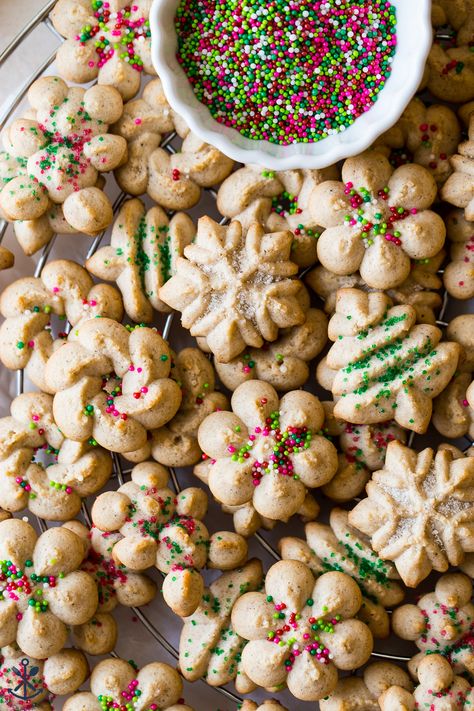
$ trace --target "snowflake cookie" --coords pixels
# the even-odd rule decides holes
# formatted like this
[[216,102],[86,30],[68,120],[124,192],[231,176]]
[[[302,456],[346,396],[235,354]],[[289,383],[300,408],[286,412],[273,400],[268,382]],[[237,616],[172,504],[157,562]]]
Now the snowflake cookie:
[[409,711],[405,706],[381,706],[386,691],[393,688],[410,693],[413,689],[413,685],[407,673],[399,667],[389,662],[376,662],[365,668],[362,677],[352,676],[339,679],[334,691],[319,701],[320,711],[378,711],[382,708],[386,711]]
[[393,418],[401,426],[419,433],[425,433],[431,419],[432,401],[448,384],[456,369],[461,349],[458,343],[440,342],[442,333],[437,327],[426,324],[416,324],[416,310],[410,305],[393,306],[390,298],[382,292],[366,293],[360,290],[348,288],[337,291],[335,313],[329,323],[328,336],[334,343],[325,358],[318,365],[317,378],[322,386],[331,390],[336,400],[334,417],[357,424],[372,424]]
[[291,230],[294,235],[291,255],[294,262],[301,267],[308,267],[317,261],[317,240],[321,229],[312,217],[308,208],[309,198],[314,187],[325,180],[336,179],[340,176],[335,166],[321,170],[298,170],[270,171],[254,165],[248,165],[239,169],[226,178],[218,190],[217,199],[217,207],[223,216],[239,221],[246,230],[254,222],[260,222],[269,233],[281,230]]
[[356,583],[342,572],[327,572],[315,580],[310,568],[299,561],[285,560],[272,565],[266,575],[264,592],[248,592],[237,600],[232,611],[232,623],[236,633],[248,641],[242,652],[242,668],[253,683],[264,688],[280,688],[286,685],[294,697],[306,701],[313,701],[323,698],[335,688],[338,680],[338,670],[351,670],[359,668],[368,661],[373,647],[372,633],[364,623],[354,618],[362,603],[362,596]]
[[293,537],[283,537],[279,543],[279,549],[283,560],[297,560],[308,566],[316,577],[329,571],[339,571],[347,574],[357,583],[362,594],[362,604],[356,616],[367,624],[374,637],[381,638],[388,637],[390,627],[389,618],[386,609],[398,604],[403,600],[404,590],[398,581],[399,577],[393,564],[380,559],[372,549],[368,540],[348,523],[348,512],[335,508],[330,511],[329,525],[312,522],[305,526],[306,541]]
[[374,146],[375,150],[384,153],[394,168],[412,162],[422,166],[431,173],[438,185],[442,185],[452,172],[449,160],[456,151],[461,135],[460,125],[456,114],[447,106],[436,104],[427,107],[419,98],[414,98],[408,105],[398,122],[378,138]]
[[55,654],[51,655],[45,660],[38,660],[24,654],[15,643],[0,649],[0,699],[5,709],[15,711],[38,709],[42,711],[52,711],[54,697],[74,693],[84,682],[88,675],[89,670],[87,660],[81,651],[74,649],[65,649]]
[[266,233],[260,224],[254,223],[246,232],[237,220],[227,226],[219,225],[207,216],[199,219],[196,242],[184,248],[184,258],[178,258],[176,266],[176,274],[160,289],[159,296],[165,303],[182,312],[181,323],[194,336],[205,337],[208,348],[220,362],[229,362],[243,351],[246,346],[262,347],[264,340],[273,341],[278,337],[279,329],[302,324],[309,305],[308,295],[301,281],[294,278],[299,268],[291,260],[291,232]]
[[215,359],[215,367],[220,380],[228,388],[233,391],[241,384],[246,381],[256,379],[268,382],[276,389],[284,392],[302,387],[309,377],[309,369],[308,362],[317,356],[323,349],[327,341],[327,319],[321,310],[310,308],[306,314],[306,318],[303,324],[282,329],[278,338],[272,343],[266,343],[260,348],[248,348],[236,358],[227,363],[221,363]]
[[189,466],[198,463],[202,453],[198,441],[198,430],[205,417],[216,411],[229,409],[228,399],[224,394],[215,390],[216,386],[214,368],[208,358],[197,348],[185,348],[173,357],[172,376],[181,388],[182,394],[181,404],[175,416],[162,427],[153,431],[151,441],[149,442],[151,454],[155,460],[166,466],[177,467]]
[[143,447],[147,440],[147,430],[162,426],[176,414],[181,400],[181,391],[176,382],[170,378],[171,354],[169,347],[155,329],[137,326],[129,329],[109,318],[88,319],[73,331],[74,339],[62,345],[50,356],[45,369],[45,379],[49,391],[54,393],[54,417],[63,434],[70,439],[81,442],[90,441],[115,452],[130,452]]
[[120,658],[102,660],[93,668],[90,680],[90,692],[82,691],[69,698],[63,705],[63,711],[106,711],[110,709],[122,709],[126,711],[194,711],[191,707],[182,703],[183,683],[177,671],[165,663],[153,662],[147,664],[139,670],[135,665]]
[[462,209],[457,209],[448,214],[446,219],[447,235],[451,243],[450,250],[450,263],[446,266],[443,277],[445,287],[449,294],[455,298],[463,300],[471,299],[474,295],[474,222],[469,222],[465,219]]
[[[41,277],[23,277],[11,283],[5,288],[0,297],[0,313],[5,319],[0,328],[0,359],[3,365],[12,370],[24,369],[27,377],[42,391],[50,392],[44,377],[46,362],[57,345],[53,340],[51,319],[57,317],[60,321],[67,320],[71,326],[75,327],[89,319],[105,317],[120,321],[123,315],[122,300],[118,291],[109,285],[101,284],[94,285],[90,276],[82,266],[70,260],[61,259],[47,263],[41,273]],[[66,338],[65,330],[58,333],[59,338]]]
[[262,563],[256,559],[250,559],[242,568],[222,573],[204,591],[200,604],[194,613],[185,619],[180,637],[179,648],[179,669],[186,681],[195,681],[203,677],[210,686],[221,686],[233,680],[239,693],[248,693],[256,688],[242,669],[241,654],[246,641],[235,632],[231,619],[231,614],[236,601],[247,592],[260,589],[263,579]]
[[435,452],[428,448],[419,453],[397,442],[392,442],[388,446],[384,468],[374,473],[366,488],[367,496],[349,514],[349,523],[370,537],[372,548],[385,560],[393,561],[404,583],[410,587],[415,587],[434,570],[445,573],[449,566],[462,564],[465,553],[474,551],[474,543],[471,532],[474,515],[474,460],[468,457],[455,459],[449,450]]
[[50,240],[54,232],[81,232],[91,235],[97,235],[113,221],[111,201],[97,185],[99,174],[113,170],[125,160],[128,147],[124,139],[108,132],[109,125],[117,121],[122,114],[123,106],[121,97],[113,87],[94,86],[86,90],[79,87],[69,87],[60,77],[41,77],[32,84],[28,92],[28,98],[32,109],[27,118],[16,119],[6,130],[4,143],[5,151],[0,154],[0,175],[4,185],[0,193],[0,209],[4,217],[12,222],[19,242],[26,254],[32,254]]
[[227,506],[240,506],[251,503],[258,514],[273,521],[286,521],[303,507],[308,490],[326,484],[337,471],[337,453],[333,444],[319,434],[324,420],[324,410],[317,397],[310,393],[298,390],[287,393],[280,399],[271,384],[256,380],[244,383],[235,390],[231,398],[232,412],[217,412],[208,416],[199,427],[198,438],[202,451],[211,459],[208,478],[210,489],[217,500]]
[[66,521],[79,513],[82,499],[99,491],[109,478],[112,471],[112,461],[109,453],[100,447],[64,439],[53,419],[53,397],[42,393],[24,393],[13,400],[10,407],[11,415],[0,419],[0,506],[11,512],[19,512],[26,508],[40,518],[51,521]]
[[466,674],[472,678],[474,667],[474,651],[472,645],[474,626],[474,606],[471,600],[473,588],[471,579],[462,573],[447,573],[439,579],[433,591],[423,595],[416,604],[406,604],[394,610],[392,617],[392,627],[397,636],[414,642],[421,652],[412,659],[411,666],[416,667],[424,655],[441,655],[449,661],[455,673]]
[[98,594],[93,578],[79,569],[86,553],[82,539],[63,526],[49,529],[38,537],[31,525],[20,519],[10,519],[0,522],[0,645],[5,646],[16,642],[25,654],[41,660],[59,652],[65,645],[68,634],[66,625],[80,625],[92,619],[98,604]]
[[440,251],[444,243],[446,232],[442,219],[429,209],[437,195],[437,185],[429,171],[419,165],[413,164],[402,165],[394,170],[385,156],[377,152],[368,152],[346,160],[342,168],[342,182],[326,181],[314,188],[309,203],[309,208],[314,219],[325,228],[318,240],[317,247],[319,260],[323,266],[338,275],[349,275],[359,270],[362,278],[372,288],[388,289],[402,284],[410,274],[410,259],[424,259],[432,257]]
[[[201,189],[216,185],[229,175],[234,165],[233,161],[211,145],[205,143],[192,133],[180,117],[173,112],[166,99],[160,78],[146,84],[141,98],[127,102],[124,107],[123,115],[112,129],[128,142],[128,156],[126,162],[115,170],[115,176],[119,185],[123,191],[136,196],[146,193],[163,208],[169,210],[186,210],[197,204],[201,195]],[[183,140],[180,150],[171,154],[160,147],[162,134],[176,131]]]
[[131,99],[140,89],[141,73],[156,74],[151,59],[151,35],[149,19],[151,0],[108,0],[58,0],[51,14],[51,19],[55,28],[66,40],[59,47],[56,57],[56,63],[59,73],[73,83],[87,83],[97,78],[99,85],[111,85],[119,91],[124,100]]
[[153,321],[154,311],[169,312],[170,308],[163,303],[158,295],[160,287],[175,273],[177,258],[183,255],[184,247],[191,243],[195,235],[195,228],[191,218],[184,213],[175,214],[170,221],[162,208],[155,206],[147,210],[140,199],[132,199],[124,202],[115,220],[109,245],[101,248],[85,262],[88,271],[98,278],[115,282],[121,291],[126,312],[130,319],[138,323]]
[[451,162],[454,172],[448,179],[441,190],[441,195],[442,199],[459,208],[464,208],[464,214],[467,221],[474,221],[474,113],[470,114],[468,139],[459,145],[457,154],[453,155]]
[[199,572],[209,560],[212,567],[227,569],[238,567],[247,558],[247,545],[245,539],[235,533],[225,531],[216,533],[211,536],[202,521],[207,509],[207,496],[202,489],[191,487],[176,494],[168,487],[169,472],[157,462],[144,462],[135,466],[132,471],[132,479],[115,491],[102,493],[95,501],[92,508],[92,519],[98,535],[102,535],[111,549],[111,554],[115,563],[135,572],[139,572],[155,566],[164,574],[163,593],[165,600],[177,615],[186,616],[194,612],[200,601],[204,587],[204,582]]

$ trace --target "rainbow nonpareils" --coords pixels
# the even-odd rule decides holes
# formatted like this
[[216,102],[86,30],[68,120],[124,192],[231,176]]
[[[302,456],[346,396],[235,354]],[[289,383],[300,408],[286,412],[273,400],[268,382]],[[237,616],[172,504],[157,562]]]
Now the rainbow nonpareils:
[[263,0],[181,0],[175,22],[178,39],[178,60],[186,73],[196,95],[218,122],[236,129],[244,136],[284,145],[300,142],[315,142],[345,129],[372,106],[390,74],[391,64],[396,47],[396,9],[386,0],[273,0],[269,3]]

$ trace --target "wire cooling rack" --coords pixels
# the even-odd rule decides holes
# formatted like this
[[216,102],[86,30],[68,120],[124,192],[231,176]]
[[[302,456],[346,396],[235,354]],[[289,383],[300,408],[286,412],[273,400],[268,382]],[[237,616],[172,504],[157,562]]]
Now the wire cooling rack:
[[[166,606],[159,596],[149,605],[139,609],[120,608],[114,613],[120,629],[117,647],[112,656],[133,657],[140,665],[156,659],[176,664],[181,623]],[[18,89],[14,90],[0,112],[0,131],[24,104],[27,91],[31,83],[43,74],[54,74],[54,61],[56,50],[62,40],[49,20],[49,14],[56,0],[50,0],[23,28],[0,54],[0,81],[17,58],[25,56],[25,47],[36,47],[37,42],[51,50],[32,67]],[[109,229],[92,239],[82,236],[55,236],[40,252],[30,259],[23,256],[14,238],[11,226],[3,221],[0,225],[0,240],[15,252],[16,263],[14,268],[0,274],[1,289],[20,276],[30,275],[39,276],[48,260],[68,257],[82,263],[109,239]],[[185,698],[198,711],[234,711],[242,700],[231,688],[210,687],[203,680],[191,685],[185,683]],[[302,524],[296,520],[285,526],[279,523],[273,531],[255,535],[249,542],[251,554],[261,558],[266,569],[279,557],[275,547],[280,536],[290,534],[304,537]],[[0,390],[3,408],[2,415],[7,413],[11,398],[31,388],[22,371],[16,371],[14,378],[4,368],[0,375]],[[376,642],[376,649],[372,656],[397,662],[406,662],[415,651],[414,646],[392,639]],[[156,324],[175,350],[194,343],[171,314],[165,318],[158,317]],[[220,220],[215,204],[216,192],[211,189],[205,191],[199,205],[190,212],[196,218],[207,213]],[[114,471],[109,488],[123,483],[131,471],[131,466],[115,453],[113,457]],[[450,302],[445,291],[438,321],[440,328],[447,325],[446,319],[462,311],[462,304]],[[188,485],[199,485],[189,469],[171,471],[172,484],[177,491]],[[218,506],[211,502],[211,510],[207,522],[213,521],[213,530],[231,527],[231,518],[223,514]],[[107,191],[113,200],[114,215],[128,196],[119,190],[112,176],[107,176]],[[318,704],[298,702],[286,692],[278,697],[292,711],[316,711]],[[160,146],[172,154],[179,148],[180,139],[174,132],[165,136]],[[440,441],[439,435],[430,431],[429,435],[416,438],[416,446],[433,445]],[[313,374],[305,387],[328,400],[328,395],[318,389]],[[85,501],[82,508],[82,519],[90,525],[90,501]],[[473,444],[467,437],[457,445],[465,450]],[[332,504],[322,505],[321,520],[325,519]],[[40,530],[45,530],[48,524],[38,518],[35,523]],[[264,692],[255,692],[251,697],[261,701],[266,696]],[[205,575],[208,582],[217,576],[210,571]],[[422,586],[423,590],[431,588],[432,578]],[[160,575],[157,571],[152,573],[159,584]],[[414,436],[412,432],[409,442],[413,444]]]

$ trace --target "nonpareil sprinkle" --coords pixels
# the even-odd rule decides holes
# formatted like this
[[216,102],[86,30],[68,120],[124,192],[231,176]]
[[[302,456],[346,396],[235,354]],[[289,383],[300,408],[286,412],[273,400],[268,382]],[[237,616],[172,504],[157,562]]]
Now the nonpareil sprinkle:
[[177,57],[187,76],[199,101],[207,106],[213,118],[249,138],[284,145],[300,142],[315,142],[346,129],[362,114],[372,107],[389,76],[396,47],[396,10],[387,0],[237,0],[181,0],[175,20],[178,43]]

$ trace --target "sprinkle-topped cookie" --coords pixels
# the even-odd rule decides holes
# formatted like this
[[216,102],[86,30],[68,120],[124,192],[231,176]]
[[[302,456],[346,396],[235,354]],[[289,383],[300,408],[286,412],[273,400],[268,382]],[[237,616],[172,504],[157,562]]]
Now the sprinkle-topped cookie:
[[212,116],[220,123],[235,128],[245,137],[285,145],[300,142],[314,142],[344,130],[373,105],[389,76],[397,42],[395,31],[397,14],[392,4],[385,0],[319,0],[309,3],[305,0],[274,0],[269,3],[258,0],[233,0],[229,2],[202,0],[181,0],[175,21],[178,40],[177,58],[186,73],[198,99],[208,107]]

